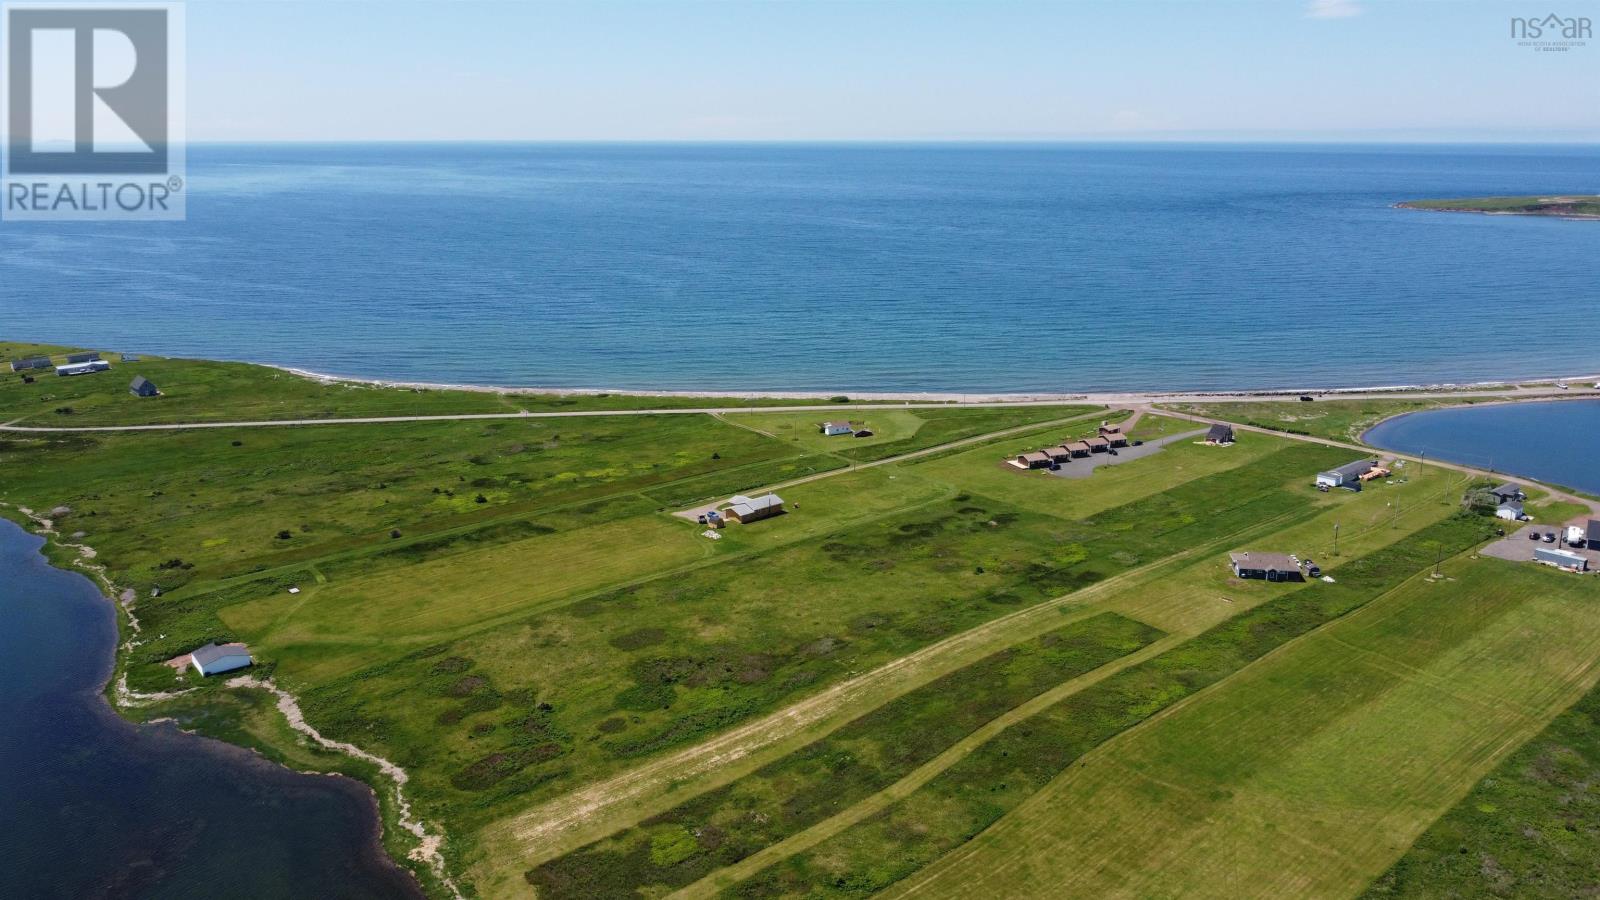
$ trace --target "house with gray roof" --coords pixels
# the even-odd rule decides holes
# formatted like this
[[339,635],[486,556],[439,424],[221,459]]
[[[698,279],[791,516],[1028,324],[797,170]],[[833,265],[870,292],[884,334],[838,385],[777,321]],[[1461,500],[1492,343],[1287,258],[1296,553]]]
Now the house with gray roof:
[[68,364],[74,364],[91,362],[100,360],[100,354],[97,352],[81,352],[68,355],[66,360]]
[[40,356],[11,360],[10,366],[13,372],[38,369],[48,369],[54,366],[48,357]]
[[241,669],[252,665],[253,661],[245,644],[239,643],[218,644],[209,643],[191,652],[191,662],[196,671],[205,676]]
[[141,397],[153,397],[158,396],[159,392],[154,384],[148,380],[143,376],[136,376],[130,384],[129,390],[131,394]]
[[1525,501],[1527,497],[1523,489],[1517,484],[1509,482],[1493,489],[1490,493],[1495,496],[1497,500],[1503,503],[1514,501]]
[[1243,579],[1258,579],[1276,582],[1304,580],[1299,563],[1286,554],[1269,552],[1247,552],[1230,553],[1230,564],[1236,577]]
[[1205,439],[1206,443],[1220,445],[1234,443],[1234,432],[1231,426],[1221,423],[1217,423],[1210,426]]
[[783,512],[783,500],[773,492],[753,498],[741,495],[737,495],[729,499],[729,507],[721,513],[726,519],[744,524],[778,515]]

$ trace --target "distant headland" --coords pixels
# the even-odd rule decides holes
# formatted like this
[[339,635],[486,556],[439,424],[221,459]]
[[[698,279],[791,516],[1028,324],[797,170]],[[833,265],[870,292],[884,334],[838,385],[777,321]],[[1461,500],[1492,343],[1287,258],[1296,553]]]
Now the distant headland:
[[1600,219],[1600,195],[1560,195],[1550,196],[1492,197],[1442,200],[1438,199],[1406,201],[1395,204],[1398,208],[1497,215],[1548,216],[1573,219]]

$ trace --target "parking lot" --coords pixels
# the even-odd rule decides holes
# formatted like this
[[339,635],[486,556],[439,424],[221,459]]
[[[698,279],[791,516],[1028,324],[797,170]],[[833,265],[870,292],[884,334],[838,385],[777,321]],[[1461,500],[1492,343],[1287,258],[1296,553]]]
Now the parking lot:
[[[1518,562],[1533,561],[1535,547],[1560,548],[1588,558],[1591,572],[1600,571],[1600,550],[1594,550],[1572,547],[1562,539],[1567,525],[1535,525],[1525,525],[1508,533],[1506,537],[1491,544],[1481,551],[1482,555]],[[1548,543],[1542,540],[1542,534],[1556,533],[1556,542]],[[1529,539],[1530,532],[1541,536],[1540,540]]]

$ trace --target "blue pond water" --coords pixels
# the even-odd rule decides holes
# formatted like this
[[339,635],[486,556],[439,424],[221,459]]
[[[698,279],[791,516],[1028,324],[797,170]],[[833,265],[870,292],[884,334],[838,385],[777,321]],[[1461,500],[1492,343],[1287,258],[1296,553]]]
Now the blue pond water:
[[1573,324],[1600,320],[1592,263],[1600,257],[1600,223],[1393,210],[1403,198],[1593,191],[1600,147],[928,145],[919,146],[495,145],[202,146],[191,148],[189,222],[132,225],[0,225],[0,336],[120,349],[273,362],[344,374],[499,384],[593,387],[1002,391],[1372,385],[1572,374],[1600,369],[1600,342],[1574,337]]
[[98,691],[110,671],[116,632],[111,606],[85,577],[51,568],[38,552],[42,540],[0,519],[0,829],[4,849],[0,864],[0,898],[286,898],[381,898],[421,896],[410,877],[382,856],[376,840],[376,805],[367,789],[344,779],[300,775],[262,761],[247,751],[185,734],[171,727],[134,727],[114,715]]
[[1475,406],[1412,413],[1385,421],[1369,430],[1363,439],[1377,447],[1496,470],[1578,489],[1592,495],[1600,495],[1600,460],[1595,453],[1600,444],[1600,400],[1575,400],[1557,402]]

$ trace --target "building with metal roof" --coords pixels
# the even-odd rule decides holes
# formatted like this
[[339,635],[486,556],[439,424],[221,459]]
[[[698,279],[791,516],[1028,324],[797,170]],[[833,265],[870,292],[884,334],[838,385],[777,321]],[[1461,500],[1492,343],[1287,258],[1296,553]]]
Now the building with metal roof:
[[245,644],[239,643],[218,644],[209,643],[191,652],[191,662],[196,671],[205,676],[252,666],[253,661]]
[[783,512],[783,500],[773,492],[753,498],[737,495],[729,499],[729,507],[721,513],[726,519],[744,524],[777,515]]
[[133,395],[141,397],[152,397],[157,396],[159,392],[155,385],[142,375],[134,378],[130,384],[129,390]]

